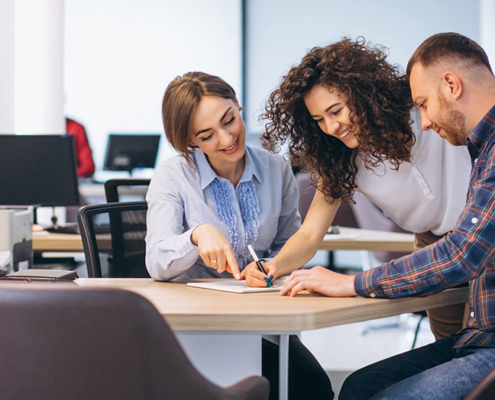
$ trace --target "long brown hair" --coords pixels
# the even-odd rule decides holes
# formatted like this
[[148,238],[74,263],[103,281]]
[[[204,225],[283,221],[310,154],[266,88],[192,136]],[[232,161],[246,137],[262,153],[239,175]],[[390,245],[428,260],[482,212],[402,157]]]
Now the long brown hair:
[[192,165],[192,157],[193,151],[190,145],[189,130],[192,118],[197,109],[201,99],[205,96],[216,96],[232,100],[237,102],[236,95],[234,89],[220,77],[201,72],[189,72],[181,76],[176,77],[167,87],[164,96],[162,104],[162,116],[164,128],[166,136],[172,147],[176,150]]
[[[260,120],[267,120],[266,130],[261,139],[265,147],[273,151],[280,145],[288,141],[292,165],[312,174],[313,184],[320,178],[323,184],[317,188],[323,192],[327,201],[339,198],[350,203],[356,186],[355,179],[357,171],[356,158],[358,150],[368,169],[388,159],[396,170],[401,162],[409,159],[410,147],[414,142],[414,136],[410,126],[410,111],[412,103],[409,87],[398,67],[391,65],[386,61],[387,49],[382,46],[373,46],[360,37],[355,42],[347,38],[326,47],[315,47],[304,57],[299,65],[291,68],[287,75],[283,77],[281,85],[269,97],[264,114],[260,115]],[[339,139],[324,133],[313,119],[305,106],[304,98],[315,85],[323,85],[329,88],[336,89],[347,99],[347,105],[351,111],[351,122],[360,128],[358,149],[348,149]]]

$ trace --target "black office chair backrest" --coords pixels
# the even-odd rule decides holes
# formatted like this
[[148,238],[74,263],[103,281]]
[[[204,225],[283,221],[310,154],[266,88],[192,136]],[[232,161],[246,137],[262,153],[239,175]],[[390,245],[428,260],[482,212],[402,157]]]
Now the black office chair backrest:
[[132,188],[132,190],[127,194],[142,197],[138,200],[145,200],[147,189],[150,183],[150,179],[132,178],[126,178],[124,179],[111,179],[107,180],[104,184],[106,199],[107,202],[117,202],[121,201],[120,193],[119,192],[119,188]]
[[101,289],[76,287],[61,283],[56,285],[50,284],[30,284],[26,287],[3,284],[0,297],[0,355],[2,370],[0,377],[1,397],[5,399],[35,399],[39,400],[64,399],[82,400],[91,399],[147,400],[162,399],[190,399],[195,400],[232,399],[245,400],[268,399],[269,383],[264,377],[249,377],[227,388],[218,387],[200,374],[191,363],[164,318],[148,300],[134,292],[115,289]]
[[79,210],[78,218],[89,277],[110,277],[137,278],[150,277],[147,271],[145,263],[145,249],[147,203],[143,202],[111,203],[84,206]]

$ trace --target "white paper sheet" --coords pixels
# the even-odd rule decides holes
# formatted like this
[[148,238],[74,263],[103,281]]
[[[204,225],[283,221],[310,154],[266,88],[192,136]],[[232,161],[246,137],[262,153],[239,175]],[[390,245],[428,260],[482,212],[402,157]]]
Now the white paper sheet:
[[280,291],[284,283],[284,279],[278,279],[273,282],[273,287],[249,287],[245,281],[227,280],[219,280],[204,282],[191,282],[187,283],[187,286],[207,289],[237,293],[256,293],[265,292]]
[[358,234],[353,234],[355,233],[348,234],[340,233],[338,234],[329,234],[325,235],[324,240],[343,240],[356,239],[358,236]]
[[12,259],[12,252],[10,251],[1,251],[0,254],[0,270],[7,270],[7,268],[10,264]]

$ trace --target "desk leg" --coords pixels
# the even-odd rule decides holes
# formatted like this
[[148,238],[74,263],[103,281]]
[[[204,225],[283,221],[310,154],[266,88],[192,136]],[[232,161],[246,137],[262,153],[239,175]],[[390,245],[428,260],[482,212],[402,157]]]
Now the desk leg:
[[289,358],[289,334],[281,334],[279,344],[279,400],[288,400],[288,370]]

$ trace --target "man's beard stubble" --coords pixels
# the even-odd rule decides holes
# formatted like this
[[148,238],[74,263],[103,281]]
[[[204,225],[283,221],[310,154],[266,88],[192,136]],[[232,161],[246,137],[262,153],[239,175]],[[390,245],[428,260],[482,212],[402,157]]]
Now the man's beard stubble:
[[448,103],[443,94],[439,91],[438,96],[439,104],[442,115],[439,119],[439,124],[435,124],[441,127],[440,128],[444,130],[446,139],[451,145],[460,146],[466,145],[466,117],[458,110],[454,109],[454,106],[450,103]]

